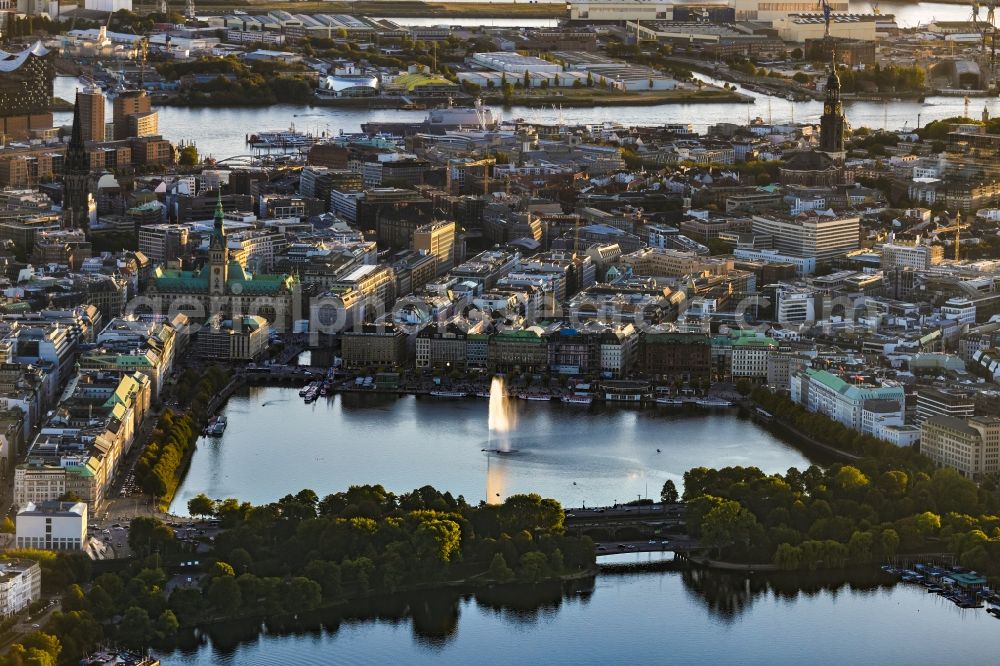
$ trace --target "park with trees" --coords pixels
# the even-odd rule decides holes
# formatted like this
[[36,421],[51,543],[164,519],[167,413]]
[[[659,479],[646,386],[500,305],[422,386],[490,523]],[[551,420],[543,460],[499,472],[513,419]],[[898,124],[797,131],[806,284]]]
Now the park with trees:
[[192,368],[184,370],[171,388],[171,393],[176,399],[180,411],[165,409],[160,416],[151,438],[135,468],[136,481],[142,490],[168,505],[185,472],[201,429],[209,416],[207,410],[212,399],[230,381],[231,373],[218,366],[211,366],[200,371]]
[[995,580],[1000,579],[1000,494],[991,479],[979,485],[948,468],[938,468],[912,448],[901,448],[848,428],[820,414],[809,412],[785,397],[760,388],[753,392],[754,401],[772,414],[773,421],[814,442],[852,453],[851,464],[837,463],[824,468],[814,465],[803,471],[791,467],[785,474],[766,474],[756,467],[696,468],[684,473],[684,493],[687,532],[697,538],[715,560],[772,565],[785,570],[836,569],[885,561],[898,554],[953,554],[959,563]]
[[192,559],[187,545],[175,539],[172,528],[156,518],[135,518],[130,526],[129,543],[134,555],[121,569],[90,577],[89,571],[67,564],[70,553],[46,553],[49,566],[61,570],[62,607],[42,630],[22,639],[1,664],[75,664],[101,643],[110,643],[141,651],[149,648],[172,649],[182,629],[229,620],[288,616],[389,594],[454,586],[471,590],[502,585],[528,585],[594,574],[594,546],[589,538],[565,535],[563,509],[556,501],[533,494],[510,496],[503,504],[475,506],[428,486],[398,496],[377,485],[353,487],[321,498],[308,489],[259,507],[233,499],[217,502],[201,495],[189,501],[192,514],[216,517],[223,528],[197,572],[176,575],[180,562]]
[[697,468],[685,473],[686,522],[689,534],[697,536],[712,558],[736,562],[771,563],[784,570],[837,569],[886,561],[898,554],[954,553],[959,563],[996,579],[1000,574],[1000,498],[947,468],[928,473],[867,459],[856,465],[835,464],[824,469],[813,465],[803,471],[791,467],[785,474],[766,474],[756,467],[733,467],[720,470]]

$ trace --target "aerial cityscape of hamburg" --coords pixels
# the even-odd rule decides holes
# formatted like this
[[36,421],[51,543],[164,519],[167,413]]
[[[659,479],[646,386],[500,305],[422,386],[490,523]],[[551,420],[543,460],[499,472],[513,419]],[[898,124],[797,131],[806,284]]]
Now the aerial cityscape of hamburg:
[[994,666],[1000,662],[1000,72],[998,0],[0,0],[0,666],[140,666],[665,664]]

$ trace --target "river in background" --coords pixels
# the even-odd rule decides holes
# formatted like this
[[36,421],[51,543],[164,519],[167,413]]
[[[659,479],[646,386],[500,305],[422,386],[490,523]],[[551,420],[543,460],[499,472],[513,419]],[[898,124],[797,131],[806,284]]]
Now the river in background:
[[[176,143],[183,141],[195,143],[202,155],[220,159],[247,154],[246,135],[264,130],[295,128],[319,135],[358,132],[362,123],[371,121],[420,122],[426,117],[427,111],[349,109],[290,105],[276,105],[268,107],[195,108],[168,106],[159,108],[159,130],[164,137]],[[578,124],[614,122],[630,125],[658,125],[666,123],[691,123],[699,133],[720,122],[739,122],[758,117],[775,122],[817,122],[822,112],[822,103],[818,101],[796,102],[742,90],[756,99],[756,103],[680,104],[578,108],[493,107],[503,119],[524,118],[532,122]],[[914,128],[933,120],[964,114],[963,100],[959,97],[929,97],[924,101],[894,101],[888,102],[849,101],[843,106],[852,127],[889,128]],[[74,77],[56,77],[55,95],[71,101],[81,84]],[[970,114],[978,117],[985,106],[993,117],[1000,115],[1000,99],[976,99],[971,100]],[[70,125],[72,118],[71,112],[55,113],[56,124]],[[699,75],[704,81],[722,83],[710,77]],[[110,103],[106,118],[111,118]]]
[[[912,28],[927,24],[932,21],[966,21],[971,19],[971,4],[954,5],[942,3],[886,2],[878,2],[880,12],[885,15],[894,15],[898,25],[903,28]],[[502,27],[514,26],[537,27],[546,27],[558,24],[558,19],[484,18],[442,18],[438,17],[420,18],[402,18],[390,18],[401,25],[451,25],[474,26],[482,25]],[[850,11],[854,13],[872,13],[872,3],[851,0]],[[689,3],[682,0],[674,0],[677,5],[691,4],[701,6],[727,3],[710,0],[693,0]],[[986,13],[986,2],[981,2],[980,18],[985,21]],[[473,2],[491,2],[491,0],[467,0]],[[816,13],[821,12],[817,3]],[[445,5],[449,0],[442,0]]]
[[[182,141],[195,143],[202,155],[222,159],[249,153],[245,139],[249,133],[293,127],[319,135],[359,132],[362,124],[369,121],[420,122],[426,117],[426,111],[352,109],[295,105],[276,105],[267,107],[190,108],[169,106],[159,108],[159,127],[161,135],[176,143]],[[503,119],[524,118],[532,122],[577,124],[615,122],[629,125],[657,125],[667,123],[690,123],[701,133],[716,123],[746,121],[756,117],[775,122],[817,122],[822,112],[822,103],[818,101],[796,102],[742,90],[755,99],[755,103],[677,104],[575,108],[513,106],[492,108]],[[845,103],[845,110],[851,126],[890,129],[913,128],[933,120],[964,114],[964,103],[961,97],[929,97],[924,101],[898,101],[886,102],[850,101]],[[935,3],[918,4],[882,2],[879,7],[884,14],[894,13],[902,26],[912,27],[933,20],[967,20],[971,14],[970,7]],[[54,86],[56,96],[72,101],[80,83],[75,77],[57,77]],[[482,19],[451,19],[418,18],[397,20],[418,25],[436,24],[481,25]],[[969,112],[977,118],[985,105],[993,117],[1000,115],[1000,99],[972,99]],[[497,25],[522,22],[529,26],[548,20],[496,18]],[[56,123],[71,124],[71,112],[55,113]],[[870,11],[870,3],[852,3],[852,11]],[[722,85],[721,81],[699,74],[705,82]],[[106,117],[111,118],[110,101]]]
[[163,658],[163,664],[241,666],[359,664],[599,664],[603,663],[784,665],[901,664],[994,664],[1000,647],[1000,622],[981,610],[963,610],[918,586],[887,585],[877,573],[854,575],[848,585],[808,574],[766,577],[694,570],[679,572],[601,574],[594,580],[564,587],[482,591],[471,596],[445,591],[352,604],[349,612],[318,613],[285,623],[265,622],[263,634],[257,625],[213,626],[179,650]]
[[202,492],[216,499],[234,497],[257,504],[271,501],[309,487],[322,496],[358,484],[382,484],[390,491],[405,492],[428,484],[474,503],[487,499],[501,499],[515,493],[535,492],[558,500],[566,506],[608,505],[647,496],[656,499],[666,478],[681,486],[683,472],[697,466],[755,465],[770,473],[811,464],[802,453],[750,420],[741,419],[734,411],[702,412],[666,407],[645,410],[513,401],[517,424],[509,439],[515,454],[486,456],[488,401],[481,399],[450,400],[441,398],[347,393],[305,404],[295,388],[249,387],[230,399],[222,413],[228,417],[228,426],[222,438],[200,438],[189,470],[170,508],[174,513],[186,513],[187,500]]

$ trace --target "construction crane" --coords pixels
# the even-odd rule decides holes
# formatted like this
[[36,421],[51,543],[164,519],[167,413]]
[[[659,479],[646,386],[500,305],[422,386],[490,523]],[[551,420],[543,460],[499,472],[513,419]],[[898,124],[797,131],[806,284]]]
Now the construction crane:
[[[979,18],[983,7],[981,3],[975,0],[971,4],[971,12],[970,21],[974,30],[981,36],[981,55],[979,63],[983,70],[988,70],[989,85],[993,86],[995,82],[997,28],[995,24],[995,13],[997,0],[986,0],[986,16],[984,21]],[[986,52],[989,44],[989,53]]]
[[139,83],[139,89],[144,90],[144,77],[147,63],[149,44],[148,36],[143,36],[139,44],[140,50],[139,54],[140,58]]
[[990,45],[989,67],[990,85],[995,85],[997,28],[995,21],[995,12],[997,0],[989,0],[987,7],[986,28],[983,34],[983,46],[985,51],[986,41],[988,38]]
[[825,28],[824,35],[824,40],[828,41],[830,38],[831,8],[827,0],[819,0],[818,4],[821,8],[824,19]]
[[956,262],[960,260],[960,252],[961,230],[970,228],[970,225],[962,222],[961,212],[958,212],[955,217],[952,223],[946,226],[936,228],[934,231],[935,235],[954,233],[954,259]]

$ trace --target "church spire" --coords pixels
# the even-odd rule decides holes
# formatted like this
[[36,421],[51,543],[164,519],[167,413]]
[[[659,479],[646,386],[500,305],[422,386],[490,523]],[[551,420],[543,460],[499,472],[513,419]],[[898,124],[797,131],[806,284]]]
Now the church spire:
[[825,96],[824,109],[820,124],[820,150],[835,158],[842,158],[845,150],[845,120],[841,98],[841,83],[837,71],[835,56],[835,51],[831,50],[830,74],[827,83]]
[[75,101],[71,137],[65,152],[63,164],[63,228],[77,228],[87,229],[89,220],[89,187],[90,163],[83,138],[83,125],[78,95]]
[[214,220],[216,228],[220,228],[223,226],[224,212],[221,191],[221,184],[218,189],[216,206],[214,214]]
[[225,296],[228,277],[229,257],[227,242],[224,227],[224,215],[220,185],[214,217],[214,228],[211,235],[209,247],[209,267],[210,271],[209,294],[213,296]]

